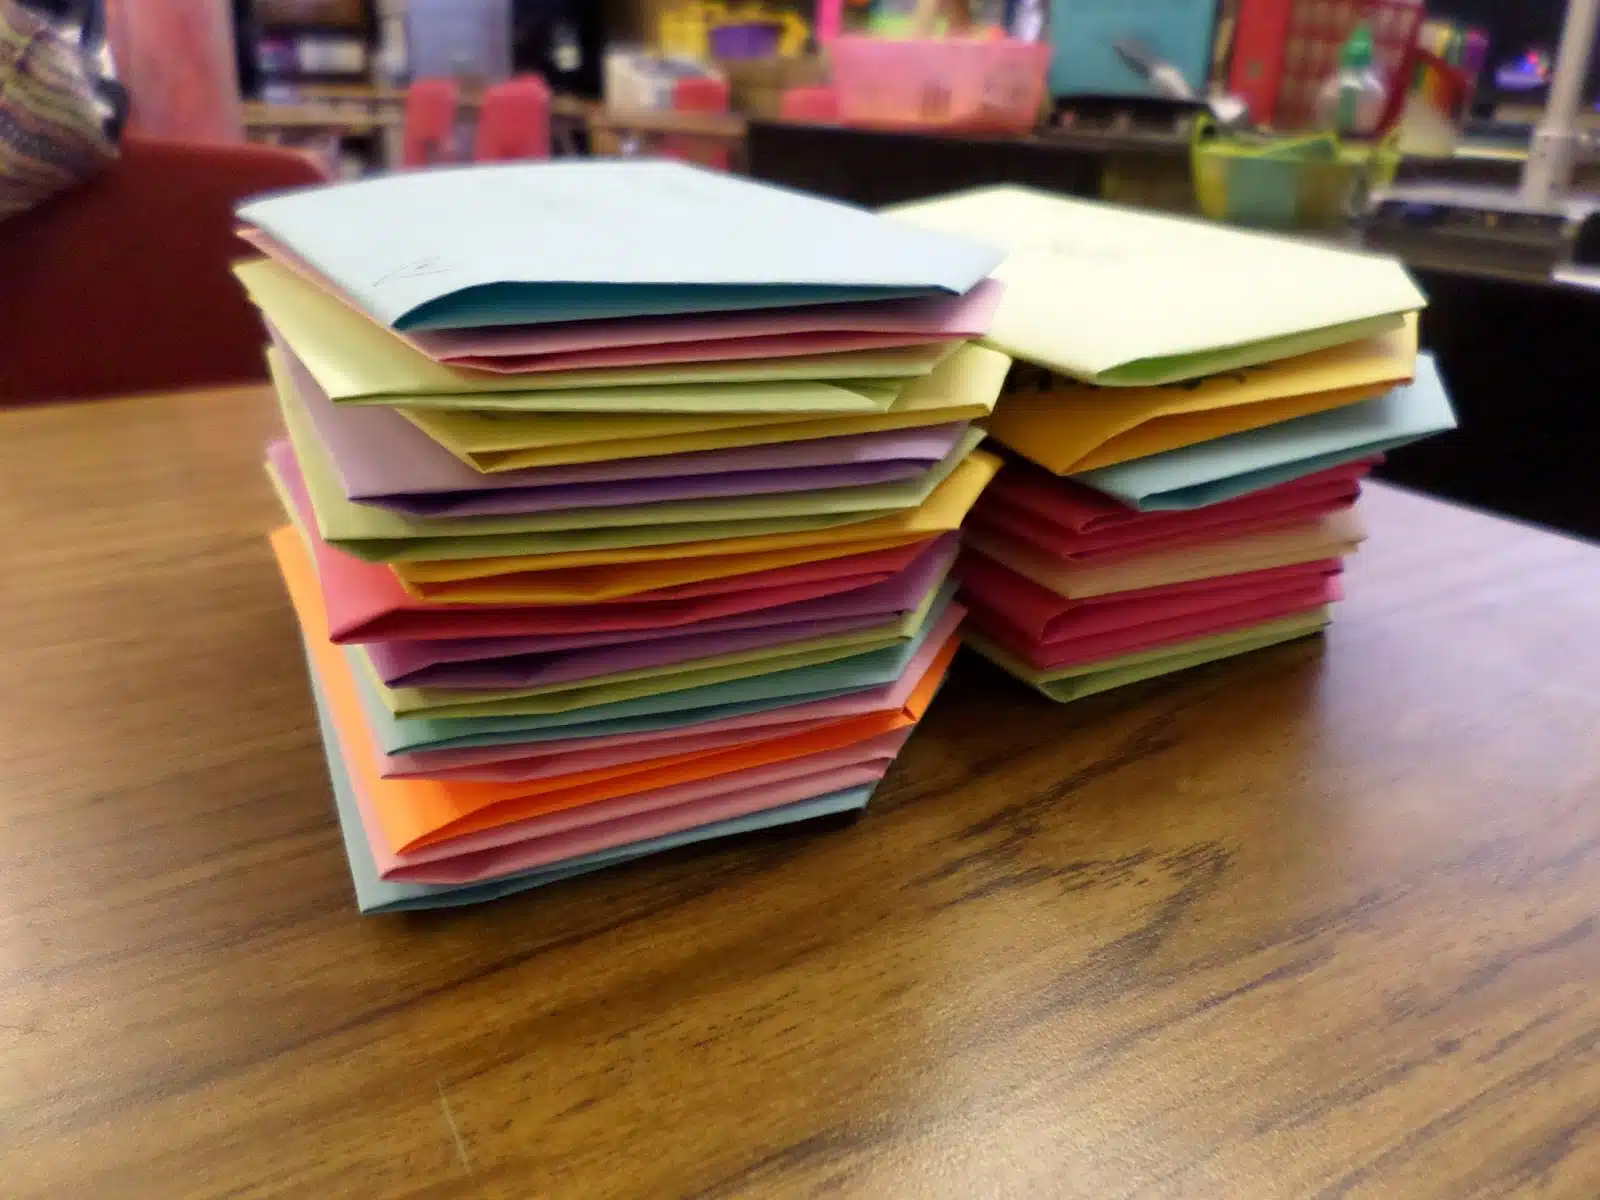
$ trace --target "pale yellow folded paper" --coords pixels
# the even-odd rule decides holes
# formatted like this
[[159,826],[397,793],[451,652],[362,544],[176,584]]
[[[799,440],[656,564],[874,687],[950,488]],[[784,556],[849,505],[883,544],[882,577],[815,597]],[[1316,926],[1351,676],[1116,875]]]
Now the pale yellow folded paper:
[[1072,474],[1139,458],[1371,399],[1411,380],[1418,355],[1416,317],[1408,316],[1402,329],[1302,356],[1178,384],[1110,389],[1080,382],[1041,368],[1015,366],[990,422],[994,440],[1057,474]]
[[813,666],[901,644],[917,634],[944,590],[935,585],[921,599],[915,610],[865,629],[793,641],[786,644],[712,656],[702,659],[520,689],[470,691],[420,688],[389,688],[379,679],[364,649],[359,649],[359,660],[365,663],[375,691],[389,712],[399,717],[477,717],[503,715],[530,715],[565,711],[759,676],[800,666]]
[[790,442],[986,419],[994,408],[1012,360],[995,350],[969,345],[958,349],[928,376],[910,382],[885,412],[824,417],[789,414],[639,414],[622,418],[615,414],[558,413],[536,414],[403,409],[404,416],[463,461],[483,472],[561,465]]
[[1367,535],[1366,525],[1352,506],[1316,519],[1271,531],[1121,559],[1115,562],[1095,565],[1066,564],[1050,560],[1017,542],[987,534],[967,534],[965,544],[1058,595],[1074,600],[1354,555]]
[[519,411],[788,412],[823,413],[883,411],[909,378],[926,376],[953,350],[950,344],[781,358],[513,375],[467,370],[434,362],[401,338],[277,262],[261,259],[236,264],[235,273],[271,325],[333,401],[453,408],[506,408]]
[[1300,239],[1255,233],[1194,219],[1168,216],[1015,187],[993,187],[889,208],[885,215],[930,229],[976,237],[1009,252],[994,274],[1006,287],[986,342],[1021,359],[1081,379],[1113,386],[1143,386],[1192,378],[1314,351],[1398,327],[1400,315],[1421,309],[1427,301],[1397,260]]
[[1000,459],[980,449],[967,456],[919,508],[826,530],[729,538],[667,545],[459,560],[397,562],[393,567],[398,577],[407,583],[489,578],[502,575],[623,563],[642,563],[783,550],[807,546],[828,546],[836,557],[858,552],[860,544],[885,539],[901,539],[897,544],[958,529],[965,515],[1000,468]]

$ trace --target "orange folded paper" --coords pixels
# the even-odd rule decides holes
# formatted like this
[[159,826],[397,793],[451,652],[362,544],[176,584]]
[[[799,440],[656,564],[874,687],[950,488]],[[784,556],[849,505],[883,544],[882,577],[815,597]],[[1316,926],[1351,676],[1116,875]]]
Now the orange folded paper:
[[332,644],[311,559],[292,527],[283,527],[270,537],[309,648],[312,664],[332,714],[348,766],[358,785],[372,796],[381,830],[392,852],[401,853],[444,842],[458,836],[596,802],[705,779],[855,745],[913,726],[922,716],[943,678],[958,644],[952,636],[903,708],[837,720],[817,729],[722,750],[677,755],[640,764],[608,767],[525,783],[482,783],[384,779],[355,678],[344,652]]

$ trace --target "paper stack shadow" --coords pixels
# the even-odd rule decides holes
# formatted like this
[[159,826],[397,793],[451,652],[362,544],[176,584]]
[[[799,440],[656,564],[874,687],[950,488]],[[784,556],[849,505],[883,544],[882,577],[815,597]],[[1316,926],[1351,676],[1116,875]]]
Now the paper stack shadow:
[[258,199],[240,209],[244,237],[263,254],[236,271],[266,320],[269,362],[288,437],[268,448],[268,469],[289,520],[271,539],[301,625],[359,907],[369,912],[469,904],[697,841],[862,809],[927,707],[955,654],[963,611],[952,575],[961,523],[1000,465],[977,446],[1011,364],[1007,355],[970,341],[986,332],[1004,290],[988,278],[1002,255],[962,236],[921,230],[859,210],[671,163],[586,161],[417,172]]
[[1366,537],[1357,503],[1362,479],[1385,451],[1454,426],[1454,416],[1434,362],[1417,350],[1417,312],[1426,302],[1401,266],[1391,259],[1013,188],[993,188],[897,207],[890,215],[916,228],[990,238],[1009,252],[994,278],[1005,285],[986,343],[1017,359],[988,429],[1008,461],[968,520],[957,574],[971,615],[963,637],[980,653],[1053,699],[1066,701],[1313,634],[1325,628],[1339,593],[1342,562]]

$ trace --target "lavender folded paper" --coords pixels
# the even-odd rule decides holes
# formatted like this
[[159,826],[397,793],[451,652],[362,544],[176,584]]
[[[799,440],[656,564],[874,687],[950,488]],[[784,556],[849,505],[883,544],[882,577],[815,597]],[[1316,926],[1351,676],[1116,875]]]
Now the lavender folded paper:
[[[569,664],[599,665],[605,670],[624,670],[645,665],[650,654],[667,655],[660,662],[682,661],[730,652],[744,645],[736,639],[762,633],[771,640],[750,642],[754,647],[866,628],[912,610],[948,575],[958,546],[955,534],[936,541],[893,578],[855,591],[667,629],[655,638],[639,631],[369,643],[368,658],[381,680],[390,687],[503,688],[518,686],[538,664],[568,656]],[[618,647],[630,652],[628,664],[620,667],[610,660]]]
[[349,499],[420,517],[519,514],[681,500],[813,490],[907,480],[926,471],[948,454],[968,428],[964,422],[762,446],[481,474],[449,452],[397,412],[379,407],[335,406],[302,365],[280,346],[268,352],[276,380],[292,387],[308,411]]

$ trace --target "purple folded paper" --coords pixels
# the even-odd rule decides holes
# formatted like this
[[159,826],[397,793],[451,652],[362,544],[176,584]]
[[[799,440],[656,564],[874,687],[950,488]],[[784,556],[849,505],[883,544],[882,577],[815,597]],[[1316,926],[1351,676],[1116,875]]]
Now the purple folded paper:
[[[684,650],[682,657],[659,660],[673,662],[731,652],[733,647],[715,641],[750,631],[778,634],[768,645],[870,626],[910,611],[948,575],[958,547],[957,534],[940,536],[894,578],[848,592],[665,629],[656,638],[636,631],[444,640],[387,641],[368,644],[367,651],[378,676],[389,686],[457,688],[533,686],[499,681],[507,678],[526,679],[526,669],[553,656],[614,648]],[[831,630],[819,628],[825,622],[852,622]],[[605,671],[637,669],[633,667],[605,666]],[[492,669],[508,665],[511,669],[503,674]]]
[[379,406],[335,406],[304,366],[279,342],[294,388],[308,411],[349,499],[417,516],[466,516],[523,513],[854,486],[914,478],[946,457],[965,433],[966,422],[777,444],[483,474],[466,465],[397,412]]

